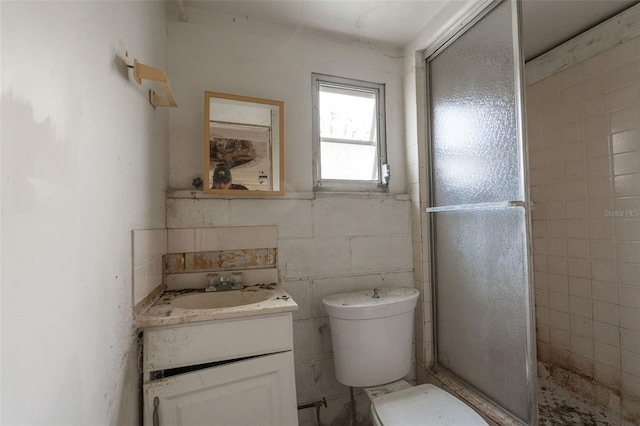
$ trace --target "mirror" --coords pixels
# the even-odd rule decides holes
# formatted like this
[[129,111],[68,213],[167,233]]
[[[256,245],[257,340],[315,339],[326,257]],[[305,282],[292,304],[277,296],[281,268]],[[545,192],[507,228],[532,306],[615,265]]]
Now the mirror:
[[236,195],[249,195],[258,192],[262,195],[283,195],[284,163],[284,102],[206,91],[205,97],[204,154],[203,191],[214,193],[228,193]]

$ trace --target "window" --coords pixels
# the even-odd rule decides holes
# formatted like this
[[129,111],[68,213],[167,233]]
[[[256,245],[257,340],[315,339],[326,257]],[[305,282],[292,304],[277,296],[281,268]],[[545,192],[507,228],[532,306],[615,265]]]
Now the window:
[[313,74],[313,132],[314,154],[314,185],[316,190],[387,190],[388,170],[386,162],[384,100],[384,85],[318,74]]

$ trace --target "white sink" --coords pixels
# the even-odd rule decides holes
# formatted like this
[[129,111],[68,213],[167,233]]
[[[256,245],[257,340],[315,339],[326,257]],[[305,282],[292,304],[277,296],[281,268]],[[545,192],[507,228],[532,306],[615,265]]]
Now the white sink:
[[273,296],[273,292],[265,289],[258,289],[256,290],[238,290],[190,294],[179,296],[174,299],[171,303],[175,308],[190,309],[219,309],[240,306],[255,304],[267,300]]

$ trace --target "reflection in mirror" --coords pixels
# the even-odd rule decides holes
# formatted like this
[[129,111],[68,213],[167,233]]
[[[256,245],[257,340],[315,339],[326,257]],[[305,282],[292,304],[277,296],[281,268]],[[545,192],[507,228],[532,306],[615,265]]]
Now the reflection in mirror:
[[[254,191],[276,195],[283,193],[283,158],[284,102],[212,92],[205,92],[204,161],[204,191],[218,193],[230,190],[239,195],[247,195]],[[235,192],[243,189],[243,193]]]

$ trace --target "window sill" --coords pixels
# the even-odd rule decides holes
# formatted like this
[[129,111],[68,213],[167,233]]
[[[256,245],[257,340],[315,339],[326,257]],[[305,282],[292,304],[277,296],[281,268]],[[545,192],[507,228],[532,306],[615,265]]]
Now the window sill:
[[267,196],[261,197],[258,195],[250,198],[244,197],[235,197],[224,194],[218,194],[206,193],[200,190],[168,190],[166,194],[167,199],[210,199],[233,200],[254,200],[258,199],[271,200],[307,200],[332,198],[371,199],[384,199],[400,201],[411,201],[410,194],[402,193],[372,192],[323,191],[309,192],[287,192],[283,195],[277,196]]

